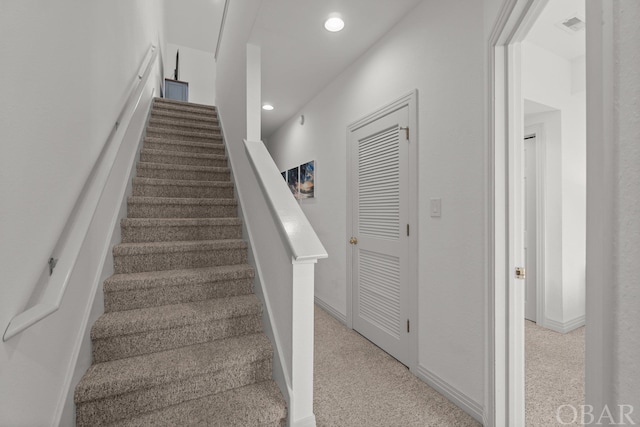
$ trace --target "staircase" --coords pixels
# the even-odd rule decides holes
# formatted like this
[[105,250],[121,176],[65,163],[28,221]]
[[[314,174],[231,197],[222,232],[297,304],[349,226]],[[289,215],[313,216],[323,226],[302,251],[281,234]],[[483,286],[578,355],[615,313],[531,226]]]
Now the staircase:
[[241,225],[215,107],[205,106],[155,98],[133,187],[133,194],[128,200],[128,217],[121,221],[122,242],[113,248],[115,274],[104,282],[105,313],[92,326],[93,364],[75,388],[76,426],[284,426],[287,414],[286,404],[272,378],[272,347],[262,330],[260,301],[252,294],[254,272],[247,262],[247,243],[241,239]]

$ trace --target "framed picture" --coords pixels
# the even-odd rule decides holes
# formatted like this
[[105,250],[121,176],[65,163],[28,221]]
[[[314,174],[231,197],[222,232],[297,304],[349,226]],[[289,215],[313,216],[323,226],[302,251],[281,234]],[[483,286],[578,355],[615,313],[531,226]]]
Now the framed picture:
[[295,198],[298,199],[299,197],[298,187],[299,185],[299,171],[300,167],[298,166],[288,170],[287,173],[287,182],[290,189]]
[[286,171],[282,171],[281,174],[285,182],[287,182],[287,171],[285,170]]
[[315,165],[315,161],[311,161],[304,164],[300,165],[299,170],[299,183],[298,185],[299,195],[299,199],[314,198]]

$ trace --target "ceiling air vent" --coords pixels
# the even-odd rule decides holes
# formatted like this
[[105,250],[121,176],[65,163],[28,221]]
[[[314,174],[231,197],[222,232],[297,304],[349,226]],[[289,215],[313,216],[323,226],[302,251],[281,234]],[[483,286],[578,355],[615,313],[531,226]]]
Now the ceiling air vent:
[[556,24],[560,28],[566,32],[570,34],[575,34],[585,29],[585,20],[577,15],[574,15]]

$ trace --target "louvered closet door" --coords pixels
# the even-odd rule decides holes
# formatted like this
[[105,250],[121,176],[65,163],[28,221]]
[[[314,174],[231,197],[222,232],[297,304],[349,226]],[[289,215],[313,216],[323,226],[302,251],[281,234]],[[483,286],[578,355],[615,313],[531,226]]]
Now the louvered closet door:
[[408,311],[408,239],[407,235],[408,213],[408,143],[404,127],[408,127],[408,108],[404,107],[361,128],[352,133],[350,139],[352,154],[353,216],[353,231],[358,243],[352,245],[353,255],[352,277],[353,291],[353,325],[356,330],[401,362],[407,364],[409,343],[407,328]]

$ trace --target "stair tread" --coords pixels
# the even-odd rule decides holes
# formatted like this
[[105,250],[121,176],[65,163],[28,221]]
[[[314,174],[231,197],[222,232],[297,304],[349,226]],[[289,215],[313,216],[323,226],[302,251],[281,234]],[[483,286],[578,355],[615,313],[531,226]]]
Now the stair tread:
[[194,427],[217,426],[233,427],[262,426],[285,419],[287,415],[286,402],[274,380],[269,380],[229,390],[202,398],[191,400],[143,415],[116,423],[113,427],[141,427],[145,426],[170,427],[181,425],[188,425]]
[[125,218],[121,220],[121,226],[126,227],[149,227],[172,226],[180,227],[189,226],[218,226],[241,225],[242,221],[238,218],[233,217],[231,218]]
[[149,125],[147,128],[147,133],[159,133],[177,135],[189,136],[208,137],[213,139],[222,137],[221,136],[220,132],[202,131],[192,131],[180,129],[159,127]]
[[144,142],[152,143],[172,145],[185,146],[203,148],[224,148],[224,144],[220,141],[221,142],[208,142],[188,141],[172,139],[173,140],[168,140],[151,136],[146,136]]
[[230,198],[194,198],[160,197],[138,196],[130,196],[128,199],[128,203],[141,203],[163,205],[161,204],[204,205],[237,205],[236,199]]
[[136,255],[160,253],[173,253],[199,251],[214,250],[237,249],[247,249],[247,243],[241,239],[226,239],[223,240],[178,241],[158,242],[126,243],[121,243],[114,246],[113,251],[114,256]]
[[141,154],[150,154],[190,158],[208,159],[225,160],[227,156],[220,154],[197,153],[191,152],[182,152],[167,150],[160,150],[144,148],[141,150]]
[[99,317],[91,329],[91,338],[95,340],[144,332],[169,329],[219,320],[261,313],[261,303],[254,294],[220,298],[192,302],[106,313]]
[[167,286],[179,286],[204,283],[222,280],[231,280],[247,278],[253,278],[255,274],[253,268],[247,264],[236,264],[231,265],[201,268],[131,273],[117,274],[112,275],[105,281],[104,286],[105,292],[113,292],[140,289],[146,289]]
[[133,177],[133,185],[148,185],[165,186],[188,187],[211,187],[226,188],[233,187],[233,183],[230,181],[216,181],[196,180],[192,180],[157,178],[137,177]]
[[220,130],[219,125],[215,125],[202,122],[193,122],[189,123],[181,122],[181,118],[166,118],[154,117],[152,116],[149,121],[149,126],[153,127],[176,126],[187,127],[200,130],[210,130],[216,132]]
[[168,164],[164,163],[144,162],[138,162],[138,168],[156,169],[167,170],[187,171],[191,171],[219,173],[229,173],[231,168],[227,167],[203,166],[197,165],[190,165]]
[[[156,109],[152,112],[151,117],[162,117],[175,118],[187,120],[200,120],[203,122],[214,122],[218,123],[219,120],[216,114],[205,115],[196,113],[191,113],[187,110],[171,109]],[[210,111],[209,109],[204,111]]]
[[199,344],[149,354],[110,361],[92,365],[77,385],[75,393],[75,404],[101,399],[142,389],[147,389],[164,384],[185,379],[217,372],[235,366],[252,363],[271,357],[272,353],[270,342],[263,333],[259,333]]
[[205,104],[194,103],[185,101],[181,101],[172,99],[155,97],[154,100],[154,105],[157,104],[166,105],[166,104],[186,107],[199,108],[205,110],[209,110],[216,111],[218,107],[214,106]]

